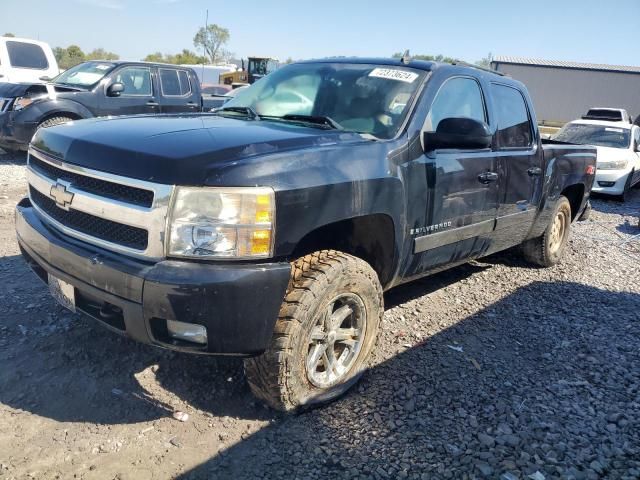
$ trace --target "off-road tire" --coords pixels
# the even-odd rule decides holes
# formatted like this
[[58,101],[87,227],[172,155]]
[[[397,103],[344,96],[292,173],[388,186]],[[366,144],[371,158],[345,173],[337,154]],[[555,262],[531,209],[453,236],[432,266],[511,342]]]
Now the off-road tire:
[[[572,216],[570,203],[566,197],[560,196],[557,202],[545,232],[539,237],[525,241],[522,245],[522,249],[525,259],[534,264],[544,267],[551,267],[559,262],[565,249],[569,238]],[[564,227],[561,239],[559,245],[554,240],[553,236],[554,223],[560,214],[563,216]]]
[[62,116],[57,116],[48,119],[42,122],[38,125],[38,129],[41,128],[46,128],[62,124],[74,120],[73,118]]
[[[384,309],[382,289],[376,273],[367,262],[355,257],[335,250],[323,250],[304,256],[293,262],[290,281],[275,327],[273,337],[268,348],[261,356],[244,360],[245,376],[253,393],[274,409],[290,412],[329,402],[339,397],[358,381],[366,365],[366,361],[375,344]],[[308,379],[306,363],[309,350],[309,337],[318,320],[332,300],[343,293],[356,295],[362,302],[366,316],[366,324],[360,350],[351,367],[337,385],[327,388],[318,388]]]

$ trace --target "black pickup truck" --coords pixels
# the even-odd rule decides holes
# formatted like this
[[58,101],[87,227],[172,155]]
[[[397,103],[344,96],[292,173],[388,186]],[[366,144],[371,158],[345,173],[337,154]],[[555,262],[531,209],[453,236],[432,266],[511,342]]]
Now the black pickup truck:
[[106,61],[90,61],[78,65],[64,72],[49,83],[28,84],[0,83],[0,147],[7,151],[26,150],[34,133],[38,128],[51,126],[75,120],[106,116],[188,112],[192,113],[209,110],[218,105],[202,96],[198,78],[191,68],[142,62]]
[[406,60],[344,59],[303,62],[283,67],[245,91],[214,113],[88,120],[37,131],[31,144],[28,163],[29,195],[16,208],[16,232],[24,258],[62,304],[93,317],[112,330],[149,344],[192,353],[245,356],[245,374],[254,393],[276,409],[292,410],[330,400],[347,390],[358,379],[375,344],[383,312],[383,291],[400,284],[520,244],[526,258],[542,267],[557,264],[566,246],[571,224],[585,212],[595,173],[596,148],[542,143],[526,87],[515,80],[469,66]]

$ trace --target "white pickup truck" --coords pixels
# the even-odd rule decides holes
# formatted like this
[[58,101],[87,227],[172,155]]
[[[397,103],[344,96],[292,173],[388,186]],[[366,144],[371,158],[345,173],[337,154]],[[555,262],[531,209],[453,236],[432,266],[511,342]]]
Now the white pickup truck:
[[630,124],[628,116],[619,120],[592,119],[592,116],[587,115],[580,120],[576,120],[566,124],[555,136],[553,140],[576,144],[597,146],[597,167],[596,176],[592,191],[598,193],[615,196],[619,201],[625,201],[628,192],[632,187],[640,182],[640,126]]
[[0,37],[0,82],[21,83],[39,83],[59,75],[59,68],[51,47],[47,43],[29,39],[10,37]]

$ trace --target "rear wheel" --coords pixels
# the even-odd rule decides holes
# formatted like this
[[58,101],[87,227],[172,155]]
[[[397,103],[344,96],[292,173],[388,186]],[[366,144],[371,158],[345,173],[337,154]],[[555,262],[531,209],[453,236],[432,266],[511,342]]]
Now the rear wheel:
[[55,116],[57,117],[52,117],[42,122],[38,125],[38,129],[41,128],[46,128],[65,123],[66,123],[75,119],[69,117],[63,116]]
[[312,253],[293,262],[290,283],[276,324],[273,338],[266,352],[258,357],[245,360],[245,372],[250,387],[254,394],[275,409],[290,411],[331,401],[344,393],[358,381],[375,342],[383,312],[382,289],[376,274],[370,266],[361,259],[336,251],[328,250]]
[[570,203],[566,197],[560,195],[550,221],[545,231],[542,236],[528,240],[522,244],[523,253],[526,259],[531,262],[544,267],[551,267],[559,262],[566,247],[570,231],[572,216],[571,207]]

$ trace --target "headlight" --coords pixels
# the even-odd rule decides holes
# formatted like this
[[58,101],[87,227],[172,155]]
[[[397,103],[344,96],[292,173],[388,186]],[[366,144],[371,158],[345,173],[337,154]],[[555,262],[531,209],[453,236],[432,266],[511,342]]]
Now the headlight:
[[628,160],[613,160],[615,161],[597,162],[597,169],[602,170],[622,170],[627,168],[628,164]]
[[40,99],[44,97],[46,97],[46,95],[42,96],[28,97],[19,97],[14,100],[13,106],[13,110],[15,111],[19,111],[35,102],[35,101]]
[[269,188],[221,188],[213,187],[207,188],[177,187],[174,196],[173,206],[170,216],[170,233],[168,255],[196,258],[267,258],[273,255],[275,205],[274,192]]

